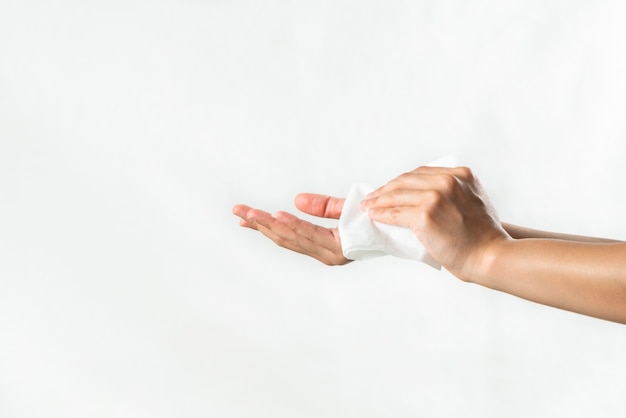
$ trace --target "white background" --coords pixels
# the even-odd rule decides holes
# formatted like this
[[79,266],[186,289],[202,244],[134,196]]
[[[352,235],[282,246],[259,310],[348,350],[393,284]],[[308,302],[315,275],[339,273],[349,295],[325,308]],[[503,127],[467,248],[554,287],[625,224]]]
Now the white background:
[[503,220],[543,229],[625,239],[626,81],[626,8],[623,2],[547,1],[179,1],[116,0],[107,2],[2,0],[0,4],[0,417],[44,417],[625,417],[626,330],[623,326],[538,305],[460,281],[423,264],[386,257],[334,269],[279,248],[251,230],[240,229],[230,207],[241,202],[273,211],[293,209],[292,199],[300,190],[343,196],[353,182],[381,184],[400,173],[450,153],[477,172]]

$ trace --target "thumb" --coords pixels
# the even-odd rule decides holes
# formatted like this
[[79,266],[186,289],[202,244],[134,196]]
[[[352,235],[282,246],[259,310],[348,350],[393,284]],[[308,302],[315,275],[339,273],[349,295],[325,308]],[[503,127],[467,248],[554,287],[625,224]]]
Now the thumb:
[[299,193],[295,199],[295,206],[301,211],[308,214],[319,217],[335,219],[339,219],[345,200],[346,199],[324,195],[308,193]]

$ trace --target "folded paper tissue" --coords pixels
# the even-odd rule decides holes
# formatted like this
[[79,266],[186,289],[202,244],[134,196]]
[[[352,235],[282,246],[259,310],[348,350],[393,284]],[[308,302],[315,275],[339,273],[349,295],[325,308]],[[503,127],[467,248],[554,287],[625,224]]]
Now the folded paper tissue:
[[[377,188],[363,184],[354,184],[347,195],[338,225],[342,246],[342,250],[345,257],[352,260],[360,260],[389,255],[423,262],[437,269],[441,268],[440,264],[427,252],[410,228],[384,224],[370,220],[366,213],[360,209],[360,203],[368,194]],[[427,164],[428,166],[443,167],[455,167],[456,163],[453,156],[447,156]]]

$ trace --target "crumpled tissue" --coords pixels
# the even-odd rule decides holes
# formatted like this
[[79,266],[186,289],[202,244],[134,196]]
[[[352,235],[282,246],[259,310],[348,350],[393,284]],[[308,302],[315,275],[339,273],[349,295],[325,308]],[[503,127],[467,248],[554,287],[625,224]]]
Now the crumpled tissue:
[[[370,220],[366,213],[360,209],[360,203],[368,194],[377,188],[364,184],[353,184],[347,195],[338,225],[339,233],[341,240],[343,255],[347,258],[353,260],[360,260],[389,255],[407,259],[412,259],[425,263],[439,270],[442,266],[428,253],[410,228],[384,224]],[[428,166],[445,167],[453,167],[457,165],[454,156],[447,156],[427,164]]]

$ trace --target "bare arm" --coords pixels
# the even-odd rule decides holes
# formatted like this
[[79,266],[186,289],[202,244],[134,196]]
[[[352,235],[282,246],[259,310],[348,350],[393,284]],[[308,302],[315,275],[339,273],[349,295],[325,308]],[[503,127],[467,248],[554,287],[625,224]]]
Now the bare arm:
[[[500,222],[478,182],[468,168],[449,169],[432,167],[420,167],[393,180],[370,195],[361,206],[373,220],[412,228],[418,238],[436,260],[461,280],[478,284],[539,303],[626,324],[626,242],[541,231]],[[232,211],[241,218],[241,225],[259,231],[280,246],[311,256],[328,265],[340,265],[351,261],[342,256],[340,238],[336,228],[324,228],[305,221],[285,212],[280,212],[273,216],[266,212],[243,205],[236,205]],[[345,200],[316,194],[301,194],[296,197],[296,208],[310,215],[338,219]]]
[[372,219],[381,222],[410,227],[433,256],[453,274],[462,280],[506,292],[525,299],[579,313],[626,324],[626,243],[572,235],[549,233],[500,223],[480,185],[468,168],[453,169],[421,167],[393,180],[373,193],[362,205]]
[[542,231],[503,223],[504,228],[514,240],[510,240],[497,247],[485,257],[481,273],[476,275],[471,281],[498,290],[513,294],[532,301],[626,324],[626,243],[615,240]]
[[621,242],[616,240],[601,238],[591,237],[567,234],[543,231],[506,223],[502,223],[503,227],[511,237],[517,239],[540,238],[554,239],[579,242],[596,243],[614,243]]
[[626,323],[626,243],[599,243],[579,242],[549,239],[530,239],[506,240],[491,247],[485,254],[481,265],[467,281],[512,294],[529,300],[579,313],[622,323]]

